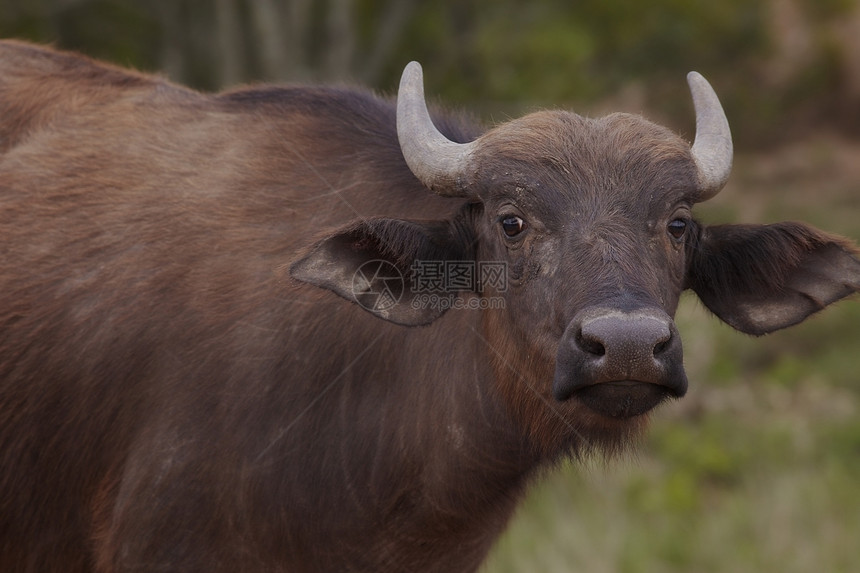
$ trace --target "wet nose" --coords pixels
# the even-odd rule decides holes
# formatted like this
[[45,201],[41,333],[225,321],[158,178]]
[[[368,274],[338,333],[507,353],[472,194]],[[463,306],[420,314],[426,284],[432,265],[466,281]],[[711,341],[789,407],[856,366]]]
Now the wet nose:
[[597,410],[612,412],[623,411],[625,416],[646,411],[667,397],[684,395],[688,386],[683,369],[680,337],[672,319],[661,309],[639,309],[630,312],[597,308],[580,313],[568,326],[559,348],[553,390],[556,400],[566,400],[575,395]]
[[578,334],[574,341],[587,360],[602,361],[607,362],[604,366],[614,370],[626,370],[632,373],[640,369],[650,367],[655,360],[659,361],[672,342],[673,334],[668,321],[649,314],[636,314],[616,313],[611,315],[598,317],[582,321]]

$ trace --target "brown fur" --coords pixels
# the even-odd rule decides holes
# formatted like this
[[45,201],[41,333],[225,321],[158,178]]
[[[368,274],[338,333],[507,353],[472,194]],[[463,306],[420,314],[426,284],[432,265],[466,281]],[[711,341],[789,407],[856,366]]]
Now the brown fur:
[[[485,374],[473,368],[452,379],[448,365],[430,363],[420,356],[469,356],[455,339],[440,340],[424,329],[405,332],[286,277],[283,269],[320,230],[367,215],[444,216],[458,207],[425,192],[402,162],[395,136],[392,105],[363,92],[314,88],[254,89],[217,96],[197,94],[159,80],[37,47],[9,42],[0,46],[0,228],[3,232],[0,289],[0,571],[180,570],[185,571],[467,570],[476,568],[506,520],[529,472],[530,461],[498,401],[474,385]],[[326,334],[333,325],[346,337],[340,343]],[[397,384],[388,380],[397,372],[411,373]],[[468,140],[468,135],[446,127],[450,136]],[[482,494],[466,485],[479,478]],[[318,342],[297,351],[298,340]]]
[[[695,173],[686,144],[667,131],[632,115],[589,120],[558,112],[535,114],[487,132],[466,202],[434,197],[410,174],[398,147],[393,103],[361,90],[312,87],[255,87],[214,95],[196,93],[159,79],[27,44],[0,41],[0,572],[207,571],[475,571],[511,515],[532,474],[565,455],[622,450],[646,425],[645,415],[622,420],[597,414],[578,401],[555,402],[550,391],[558,341],[579,308],[629,296],[673,313],[683,285],[711,284],[709,276],[687,277],[687,268],[724,273],[712,263],[686,260],[718,243],[697,232],[685,248],[668,240],[661,224],[694,190]],[[462,297],[504,295],[506,309],[439,313],[412,329],[381,320],[348,301],[291,278],[289,269],[311,251],[357,261],[362,254],[388,259],[405,271],[414,258],[507,260],[512,273],[510,293],[460,293]],[[529,235],[515,246],[499,246],[498,210],[509,204],[535,214]],[[434,117],[448,138],[472,141],[482,130],[448,114]],[[729,274],[752,268],[739,252]],[[797,247],[797,265],[809,255]]]

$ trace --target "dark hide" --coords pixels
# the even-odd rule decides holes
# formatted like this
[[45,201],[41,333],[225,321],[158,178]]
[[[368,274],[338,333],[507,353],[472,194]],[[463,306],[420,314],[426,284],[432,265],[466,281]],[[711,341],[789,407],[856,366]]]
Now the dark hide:
[[[506,524],[531,475],[567,455],[621,451],[646,425],[645,409],[614,409],[625,388],[557,401],[552,392],[559,342],[567,329],[596,307],[670,320],[683,287],[693,288],[717,315],[742,330],[758,333],[785,326],[858,289],[860,264],[848,243],[801,226],[701,228],[689,218],[696,183],[687,143],[635,115],[589,120],[549,111],[503,125],[485,134],[468,201],[435,197],[412,176],[399,151],[393,102],[355,88],[255,87],[214,95],[196,93],[159,79],[39,47],[3,41],[0,52],[0,572],[179,571],[186,572],[475,571]],[[411,308],[411,269],[415,260],[505,262],[509,288],[459,289],[453,295],[465,302],[501,297],[505,305],[478,311]],[[397,305],[366,312],[355,300],[375,291],[377,279],[355,280],[361,263],[390,264],[405,278]],[[435,114],[438,129],[458,143],[473,140],[482,130],[450,114]],[[528,230],[509,240],[499,226],[512,212],[528,222]],[[689,223],[681,240],[667,235],[668,222],[681,218]]]

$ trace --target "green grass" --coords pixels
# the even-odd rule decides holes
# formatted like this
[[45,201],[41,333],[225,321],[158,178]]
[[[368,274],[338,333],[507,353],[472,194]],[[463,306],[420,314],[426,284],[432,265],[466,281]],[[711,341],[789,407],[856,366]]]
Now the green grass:
[[[582,465],[568,464],[537,483],[481,572],[485,573],[528,572],[648,573],[693,572],[857,572],[860,565],[860,297],[839,303],[800,325],[759,339],[739,334],[709,315],[692,295],[685,295],[676,318],[684,341],[685,361],[692,388],[684,399],[654,412],[652,427],[645,442],[626,459]],[[857,150],[824,140],[767,156],[739,158],[735,178],[725,194],[701,210],[708,222],[802,220],[860,240],[860,179],[855,178]]]

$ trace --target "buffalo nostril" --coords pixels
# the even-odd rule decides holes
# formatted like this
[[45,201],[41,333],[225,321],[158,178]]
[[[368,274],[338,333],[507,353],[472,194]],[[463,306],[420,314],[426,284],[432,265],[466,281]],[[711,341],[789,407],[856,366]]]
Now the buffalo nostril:
[[672,336],[670,332],[669,334],[660,340],[656,343],[653,349],[653,356],[658,357],[666,351],[669,347],[672,340]]
[[604,344],[593,336],[587,336],[583,334],[582,330],[580,330],[575,339],[578,346],[587,353],[596,356],[604,356],[606,352]]

